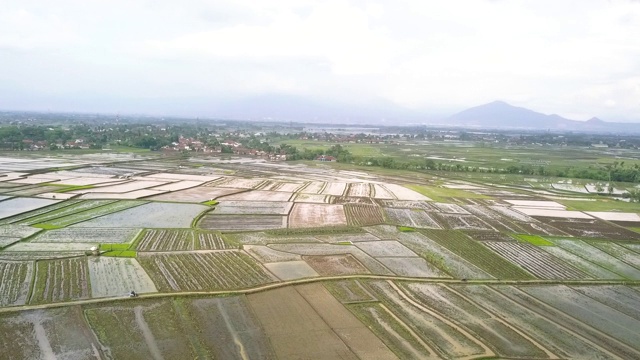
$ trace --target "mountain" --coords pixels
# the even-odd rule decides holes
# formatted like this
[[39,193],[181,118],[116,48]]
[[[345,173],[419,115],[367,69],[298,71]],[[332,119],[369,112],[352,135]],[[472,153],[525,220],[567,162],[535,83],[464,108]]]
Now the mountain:
[[569,120],[555,114],[548,115],[524,108],[514,106],[502,101],[495,101],[490,103],[470,108],[448,117],[449,123],[461,126],[505,128],[544,129],[550,129],[569,128],[573,125],[577,125],[578,121]]
[[502,101],[495,101],[490,103],[470,108],[450,116],[447,120],[449,124],[462,127],[505,129],[552,130],[578,131],[583,132],[640,133],[640,124],[634,123],[620,123],[606,122],[595,117],[587,121],[578,121],[564,118],[556,114],[548,115],[521,107],[514,106]]

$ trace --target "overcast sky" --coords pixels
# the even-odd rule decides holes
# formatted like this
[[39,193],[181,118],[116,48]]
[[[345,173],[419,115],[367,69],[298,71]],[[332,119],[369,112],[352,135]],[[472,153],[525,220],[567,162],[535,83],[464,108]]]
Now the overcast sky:
[[3,0],[0,4],[0,109],[157,113],[181,108],[175,104],[196,104],[186,115],[216,116],[204,103],[268,94],[289,94],[326,102],[362,104],[381,102],[435,114],[449,114],[497,99],[545,113],[554,113],[582,121],[594,116],[610,121],[640,121],[640,1],[516,1],[400,1],[235,0],[231,1],[198,0],[166,1],[107,0],[57,1]]

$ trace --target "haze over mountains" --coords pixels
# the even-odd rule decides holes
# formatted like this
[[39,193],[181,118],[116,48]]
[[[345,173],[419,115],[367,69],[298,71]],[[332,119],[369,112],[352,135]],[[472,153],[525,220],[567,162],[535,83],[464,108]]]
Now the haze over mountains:
[[470,108],[450,116],[447,120],[450,125],[469,127],[507,129],[560,130],[574,131],[605,132],[640,132],[640,124],[634,123],[620,123],[606,122],[595,117],[587,121],[578,121],[565,118],[555,114],[548,115],[521,107],[516,107],[502,101],[495,101],[490,103]]
[[640,133],[640,123],[622,123],[606,122],[595,117],[587,121],[580,121],[568,119],[556,114],[548,115],[528,109],[511,105],[503,101],[497,101],[469,108],[452,115],[444,114],[429,114],[423,111],[405,109],[388,102],[380,101],[357,104],[326,103],[321,101],[286,95],[264,95],[251,98],[209,105],[215,116],[221,118],[304,122],[371,125],[400,125],[419,124],[456,126],[470,128],[583,131],[590,132],[627,132]]

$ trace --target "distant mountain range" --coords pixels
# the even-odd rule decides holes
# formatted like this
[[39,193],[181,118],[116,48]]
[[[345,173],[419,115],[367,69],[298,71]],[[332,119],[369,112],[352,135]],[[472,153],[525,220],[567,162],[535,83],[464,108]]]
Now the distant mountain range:
[[558,130],[587,132],[640,133],[640,123],[622,123],[606,122],[595,117],[587,121],[577,121],[564,118],[556,114],[548,115],[520,107],[513,106],[503,101],[495,101],[490,103],[470,108],[450,116],[447,120],[447,124],[463,127],[505,129]]
[[217,117],[235,119],[284,121],[316,123],[351,124],[379,126],[380,125],[401,125],[416,124],[439,125],[484,129],[508,129],[624,133],[640,133],[640,123],[622,123],[606,122],[595,117],[587,121],[579,121],[568,119],[556,114],[548,115],[521,107],[514,106],[502,101],[497,101],[470,108],[450,116],[429,116],[421,112],[404,109],[392,103],[380,101],[357,105],[349,104],[327,103],[289,95],[275,95],[271,94],[217,103],[209,103],[209,108]]

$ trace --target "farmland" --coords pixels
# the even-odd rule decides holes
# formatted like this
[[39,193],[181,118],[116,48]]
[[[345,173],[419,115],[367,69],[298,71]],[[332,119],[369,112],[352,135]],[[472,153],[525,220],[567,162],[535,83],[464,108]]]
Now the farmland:
[[[150,153],[134,160],[68,170],[12,173],[0,179],[0,329],[0,347],[15,358],[298,358],[481,358],[540,359],[545,358],[608,359],[640,357],[640,342],[635,330],[640,324],[640,234],[640,207],[576,189],[587,184],[558,184],[542,177],[524,182],[523,176],[482,173],[454,177],[447,174],[364,167],[354,169],[345,163],[266,162],[202,155],[190,160]],[[66,196],[40,198],[26,194],[62,194]],[[65,193],[51,192],[54,181],[56,187]],[[128,298],[132,290],[140,297]]]
[[189,254],[153,255],[141,256],[138,260],[148,273],[159,291],[189,291],[235,289],[263,284],[273,281],[261,266],[257,264],[247,255],[234,251],[225,251],[223,252],[210,252]]
[[344,209],[347,219],[348,225],[361,226],[374,225],[384,223],[384,217],[381,208],[373,205],[359,204],[352,204],[345,204]]
[[89,294],[88,269],[85,260],[81,258],[70,258],[72,259],[50,260],[42,260],[36,262],[35,279],[33,286],[33,292],[29,302],[33,304],[48,302],[60,302],[79,299],[88,298]]
[[152,281],[135,259],[123,258],[100,257],[88,259],[89,276],[91,285],[91,296],[95,298],[98,297],[122,296],[133,290],[139,293],[157,292],[157,291]]
[[27,262],[0,261],[0,306],[24,304],[27,300],[33,269],[33,263]]
[[136,249],[139,251],[178,251],[228,249],[229,245],[223,239],[220,233],[199,231],[175,229],[151,229],[146,231],[137,244]]

